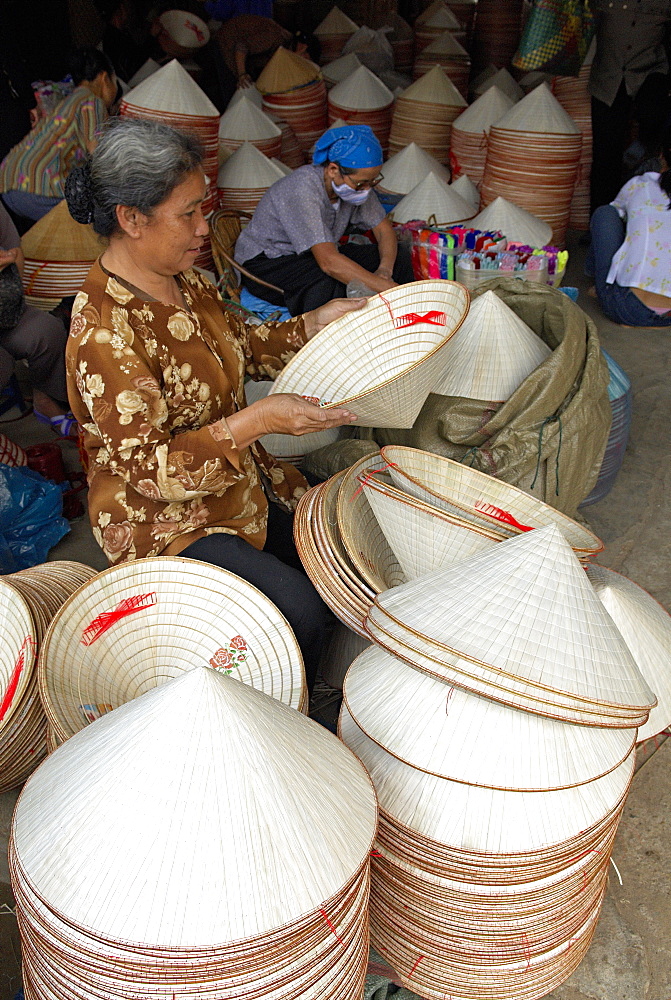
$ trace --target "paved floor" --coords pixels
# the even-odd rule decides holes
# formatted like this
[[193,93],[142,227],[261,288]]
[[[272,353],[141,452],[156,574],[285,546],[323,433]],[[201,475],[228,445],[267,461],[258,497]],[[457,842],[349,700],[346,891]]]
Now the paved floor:
[[[552,1000],[671,1000],[671,837],[671,739],[639,769],[629,797],[613,855],[623,882],[613,872],[603,912],[592,948],[575,975],[551,995]],[[623,367],[633,382],[634,408],[632,434],[622,470],[613,491],[602,501],[583,512],[607,546],[599,561],[634,579],[671,610],[671,426],[671,331],[623,329],[604,320],[595,302],[586,296],[587,282],[581,274],[583,251],[574,244],[566,282],[581,287],[580,305],[596,319],[604,346]],[[7,906],[11,903],[5,852],[11,814],[17,795],[13,792],[0,797],[0,1000],[13,1000],[20,983],[16,923]],[[51,552],[51,558],[75,558],[101,569],[106,563],[93,540],[85,518],[72,524],[72,532]],[[30,417],[2,428],[23,445],[44,439],[44,431]],[[77,462],[73,448],[67,461]]]

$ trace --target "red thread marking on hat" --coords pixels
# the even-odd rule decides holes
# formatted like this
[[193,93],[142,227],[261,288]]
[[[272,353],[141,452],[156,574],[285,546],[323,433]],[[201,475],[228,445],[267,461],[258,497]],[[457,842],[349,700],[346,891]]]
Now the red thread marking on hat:
[[320,912],[324,917],[327,924],[336,938],[341,944],[345,948],[345,943],[338,934],[333,924],[330,920],[325,910],[321,908]]
[[476,501],[474,508],[504,523],[506,523],[525,532],[535,529],[531,526],[524,525],[517,521],[513,515],[509,512],[483,501]]
[[86,646],[91,645],[115,623],[123,618],[157,604],[157,596],[154,591],[146,594],[136,595],[123,599],[115,609],[102,613],[91,621],[82,634],[81,643]]
[[394,322],[395,327],[399,329],[416,325],[421,323],[425,323],[431,325],[443,326],[447,324],[447,317],[444,312],[436,310],[432,310],[423,315],[416,313],[409,313],[399,317]]
[[528,938],[525,932],[522,936],[523,949],[523,953],[527,961],[527,971],[529,971],[531,964],[531,950]]
[[359,481],[360,485],[356,491],[352,495],[349,502],[352,502],[363,490],[367,482],[373,479],[375,475],[386,470],[387,468],[395,467],[395,463],[387,463],[387,464],[378,469],[373,469],[363,476],[363,478],[358,476],[357,479]]
[[413,966],[408,976],[408,979],[410,979],[416,970],[418,966],[422,960],[424,956],[420,955]]
[[5,694],[0,707],[0,720],[2,720],[10,707],[16,692],[25,663],[25,658],[26,650],[28,646],[34,647],[35,643],[30,636],[26,636],[23,642],[20,650]]

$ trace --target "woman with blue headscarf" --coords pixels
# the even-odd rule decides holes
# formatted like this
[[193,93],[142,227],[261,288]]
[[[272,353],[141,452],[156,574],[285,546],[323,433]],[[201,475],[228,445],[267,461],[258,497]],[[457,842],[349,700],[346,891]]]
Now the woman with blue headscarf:
[[[414,280],[409,253],[398,246],[395,233],[373,189],[382,178],[383,150],[369,126],[346,126],[329,130],[316,142],[312,164],[301,167],[272,185],[262,198],[251,221],[237,241],[234,258],[254,276],[281,288],[284,293],[274,292],[243,274],[242,282],[250,292],[278,306],[285,305],[294,316],[344,295],[346,286],[351,281],[360,282],[375,292],[383,292],[397,284]],[[377,244],[339,243],[340,237],[353,230],[374,232]]]

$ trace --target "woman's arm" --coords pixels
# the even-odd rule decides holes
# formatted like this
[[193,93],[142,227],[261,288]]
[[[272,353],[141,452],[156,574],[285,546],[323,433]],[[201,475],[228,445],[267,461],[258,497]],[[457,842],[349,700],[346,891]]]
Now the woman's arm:
[[380,222],[378,226],[374,227],[373,232],[377,240],[380,257],[380,263],[376,273],[379,276],[388,279],[392,278],[393,269],[396,261],[398,246],[396,234],[389,220],[386,218]]
[[395,286],[396,282],[379,274],[370,272],[338,251],[335,243],[322,243],[312,246],[311,250],[318,265],[326,274],[345,284],[351,281],[357,281],[361,282],[375,292],[383,292]]
[[356,414],[345,408],[324,409],[296,394],[275,394],[258,401],[228,417],[226,423],[239,449],[245,448],[266,434],[287,434],[298,436],[352,423],[356,420]]

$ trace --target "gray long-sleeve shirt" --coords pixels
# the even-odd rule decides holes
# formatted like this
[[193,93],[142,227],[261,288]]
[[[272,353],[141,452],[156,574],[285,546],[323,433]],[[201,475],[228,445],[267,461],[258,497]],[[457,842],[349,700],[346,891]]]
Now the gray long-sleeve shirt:
[[262,197],[249,224],[238,238],[235,249],[235,260],[242,264],[262,253],[272,258],[301,253],[320,243],[337,242],[351,224],[365,230],[375,228],[385,217],[385,212],[373,190],[361,205],[351,205],[339,199],[333,204],[329,199],[324,186],[324,167],[312,164],[301,167],[274,183]]

